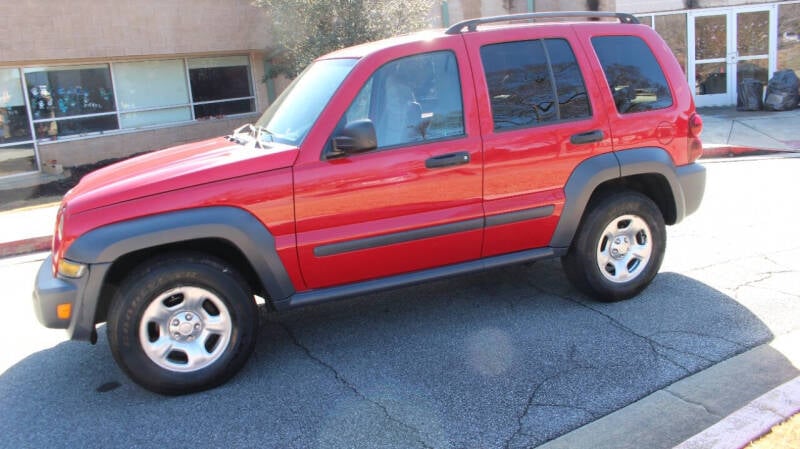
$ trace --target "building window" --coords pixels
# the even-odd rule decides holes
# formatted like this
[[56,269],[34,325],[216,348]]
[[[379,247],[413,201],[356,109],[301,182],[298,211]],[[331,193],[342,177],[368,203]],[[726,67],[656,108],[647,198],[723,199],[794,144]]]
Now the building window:
[[147,127],[160,126],[255,112],[255,98],[248,56],[223,56],[198,58],[116,62],[96,64],[15,68],[0,68],[0,176],[37,170],[36,145],[63,138],[73,138]]
[[664,40],[677,59],[685,75],[686,74],[688,65],[687,26],[687,14],[683,13],[678,13],[674,14],[655,15],[655,30]]
[[24,69],[25,79],[31,106],[35,132],[38,139],[55,139],[60,136],[79,135],[118,129],[114,96],[109,65],[96,65],[28,68]]
[[26,105],[19,69],[0,69],[0,176],[4,176],[32,171],[37,169],[28,111]]
[[800,73],[800,3],[793,3],[791,4],[782,4],[778,5],[778,44],[777,69],[782,70],[791,69]]
[[115,63],[113,69],[120,114],[120,127],[125,129],[188,121],[192,119],[185,67],[183,60],[164,60],[162,61],[150,61]]
[[255,98],[252,91],[252,83],[250,79],[248,58],[244,56],[230,56],[226,57],[188,59],[188,68],[195,119],[198,119],[254,112],[255,108]]

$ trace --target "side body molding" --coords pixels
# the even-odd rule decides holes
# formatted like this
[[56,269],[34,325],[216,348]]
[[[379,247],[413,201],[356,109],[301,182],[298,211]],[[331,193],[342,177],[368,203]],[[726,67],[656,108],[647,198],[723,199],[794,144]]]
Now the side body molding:
[[208,207],[167,213],[111,224],[88,232],[78,238],[68,249],[66,255],[68,259],[87,264],[109,264],[128,253],[152,247],[190,240],[214,238],[228,241],[239,249],[247,259],[273,300],[281,300],[293,295],[295,289],[277,252],[274,238],[261,222],[247,211],[232,207]]

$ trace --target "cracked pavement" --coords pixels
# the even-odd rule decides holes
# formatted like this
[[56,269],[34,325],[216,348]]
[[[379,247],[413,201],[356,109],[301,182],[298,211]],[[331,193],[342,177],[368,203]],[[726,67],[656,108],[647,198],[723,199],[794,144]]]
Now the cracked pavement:
[[669,241],[663,268],[651,287],[634,300],[610,304],[592,302],[569,286],[557,260],[503,268],[279,314],[263,310],[257,351],[241,373],[229,383],[211,391],[183,397],[161,397],[140,389],[115,367],[102,328],[98,345],[64,341],[63,332],[40,328],[32,314],[30,292],[38,263],[29,258],[0,260],[0,284],[6,286],[5,315],[10,325],[0,328],[0,447],[141,447],[410,448],[530,448],[545,443],[659,391],[718,420],[721,408],[693,401],[674,383],[780,336],[800,330],[800,236],[797,232],[800,158],[706,164],[709,170],[707,194],[699,212],[668,231]]

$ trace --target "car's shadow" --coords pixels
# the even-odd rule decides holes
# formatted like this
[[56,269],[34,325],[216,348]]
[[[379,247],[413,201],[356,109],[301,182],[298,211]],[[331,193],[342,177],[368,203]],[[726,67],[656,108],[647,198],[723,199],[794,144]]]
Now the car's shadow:
[[556,261],[488,271],[280,314],[264,312],[256,351],[244,370],[226,385],[206,392],[180,397],[165,397],[147,392],[131,382],[114,365],[103,331],[96,347],[70,341],[28,357],[0,376],[0,447],[322,447],[472,447],[533,446],[567,432],[633,402],[688,375],[772,339],[770,331],[754,314],[726,295],[692,279],[673,273],[661,273],[651,287],[634,300],[609,304],[590,302],[569,287]]

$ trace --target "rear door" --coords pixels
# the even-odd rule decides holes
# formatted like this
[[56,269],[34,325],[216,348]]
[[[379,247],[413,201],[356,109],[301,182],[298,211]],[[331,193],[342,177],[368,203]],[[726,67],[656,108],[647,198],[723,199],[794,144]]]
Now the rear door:
[[598,88],[591,75],[580,68],[589,66],[571,27],[562,25],[536,26],[464,33],[475,76],[478,106],[481,114],[481,127],[484,138],[484,191],[486,226],[482,255],[488,256],[547,246],[558,222],[565,200],[563,188],[574,168],[584,159],[611,150],[611,136],[607,121],[601,112],[606,108],[596,103]]
[[[364,79],[332,117],[335,128],[324,144],[315,149],[315,158],[298,161],[295,167],[296,209],[298,254],[304,279],[308,288],[320,288],[420,270],[475,259],[480,256],[483,228],[482,190],[482,153],[474,94],[470,87],[471,79],[463,41],[457,36],[448,36],[418,45],[388,49],[359,62],[349,80]],[[376,128],[378,148],[365,153],[333,158],[329,152],[331,138],[350,121],[369,119]],[[306,156],[311,148],[301,149]]]

